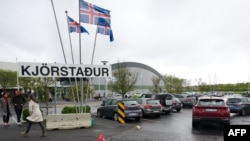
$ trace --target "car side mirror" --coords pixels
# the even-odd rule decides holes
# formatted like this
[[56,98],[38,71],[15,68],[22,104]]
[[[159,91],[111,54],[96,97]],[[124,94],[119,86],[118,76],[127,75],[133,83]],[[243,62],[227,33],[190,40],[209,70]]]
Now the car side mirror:
[[104,102],[99,105],[104,106],[105,106],[105,103]]

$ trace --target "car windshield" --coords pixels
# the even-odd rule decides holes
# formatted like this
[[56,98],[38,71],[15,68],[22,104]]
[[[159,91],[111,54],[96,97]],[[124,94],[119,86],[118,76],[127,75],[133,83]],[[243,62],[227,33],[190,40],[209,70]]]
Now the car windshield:
[[123,101],[124,105],[137,105],[138,104],[137,101]]
[[237,98],[228,98],[227,103],[237,103],[241,102],[241,99]]
[[174,95],[178,98],[184,98],[184,96],[180,95]]
[[151,100],[147,100],[147,104],[159,104],[159,100],[153,100],[149,99]]
[[142,99],[137,99],[135,100],[139,103],[137,104],[142,104]]
[[221,99],[200,99],[199,101],[199,105],[202,106],[224,106],[224,101]]

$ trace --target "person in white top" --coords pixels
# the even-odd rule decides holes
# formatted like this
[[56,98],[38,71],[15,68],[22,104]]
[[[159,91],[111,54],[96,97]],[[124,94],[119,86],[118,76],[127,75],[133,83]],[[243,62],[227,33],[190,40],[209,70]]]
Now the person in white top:
[[28,122],[28,125],[25,132],[21,132],[22,135],[27,135],[30,129],[32,124],[34,123],[38,123],[40,126],[42,130],[42,132],[41,137],[45,137],[46,136],[43,124],[42,125],[43,120],[42,111],[41,113],[40,107],[38,102],[35,98],[34,95],[30,94],[28,100],[29,98],[29,104],[28,102],[29,110],[30,115],[26,118]]

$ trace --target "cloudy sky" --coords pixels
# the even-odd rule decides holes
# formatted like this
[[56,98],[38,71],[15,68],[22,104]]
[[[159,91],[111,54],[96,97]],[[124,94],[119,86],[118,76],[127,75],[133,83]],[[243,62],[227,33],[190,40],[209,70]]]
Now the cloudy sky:
[[[199,78],[208,83],[227,83],[250,82],[250,0],[128,0],[124,1],[120,0],[89,0],[89,2],[111,11],[111,25],[114,36],[114,42],[110,42],[108,36],[98,34],[96,40],[96,46],[94,55],[93,64],[100,65],[103,60],[107,61],[111,64],[119,62],[130,61],[141,63],[152,67],[162,74],[173,75],[177,77],[187,79],[194,83]],[[0,0],[0,13],[1,17],[0,22],[0,61],[5,62],[30,62],[65,63],[64,57],[58,34],[52,7],[51,0]],[[69,17],[70,16],[77,21],[79,17],[78,12],[78,0],[53,0],[67,63],[69,64],[73,63],[70,50],[69,38],[65,12],[67,9]],[[71,33],[71,38],[73,47],[74,63],[79,65],[80,61],[84,64],[91,64],[95,36],[96,26],[83,23],[81,24],[89,31],[90,35],[85,34],[81,34],[81,43],[82,53],[79,52],[79,35],[75,33]],[[82,57],[79,59],[80,53]]]

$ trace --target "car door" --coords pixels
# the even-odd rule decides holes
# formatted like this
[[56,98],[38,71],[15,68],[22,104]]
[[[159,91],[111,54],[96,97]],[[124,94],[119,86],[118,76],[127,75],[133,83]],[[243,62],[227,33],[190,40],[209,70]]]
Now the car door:
[[112,99],[111,103],[110,104],[107,108],[107,116],[111,118],[113,118],[114,114],[117,110],[117,101],[118,103],[117,99]]
[[250,113],[250,98],[246,98],[246,111],[249,115]]
[[101,112],[103,116],[108,117],[110,104],[111,104],[112,99],[108,99],[104,101],[103,106],[101,109]]

